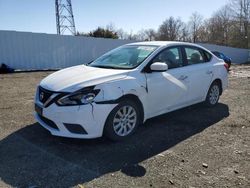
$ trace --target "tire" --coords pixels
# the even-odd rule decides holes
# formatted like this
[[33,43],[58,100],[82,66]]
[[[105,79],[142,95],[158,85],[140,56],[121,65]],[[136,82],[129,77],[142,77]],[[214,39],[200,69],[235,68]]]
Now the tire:
[[135,132],[140,122],[140,118],[141,116],[140,111],[136,103],[131,100],[123,100],[112,110],[107,119],[105,124],[104,131],[104,135],[110,139],[111,140],[116,141],[120,141],[124,140]]
[[206,106],[211,107],[215,106],[215,104],[216,106],[218,102],[220,97],[220,85],[219,83],[215,81],[215,82],[212,83],[208,91],[205,102]]

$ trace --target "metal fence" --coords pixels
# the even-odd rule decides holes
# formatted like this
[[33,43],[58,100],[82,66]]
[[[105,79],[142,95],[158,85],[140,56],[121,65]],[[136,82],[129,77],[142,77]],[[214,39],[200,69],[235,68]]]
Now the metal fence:
[[[33,33],[27,32],[5,31],[0,31],[0,63],[4,63],[16,69],[25,70],[32,70],[53,69],[64,68],[89,62],[108,51],[118,46],[129,43],[134,42],[129,40],[121,40],[97,38],[72,36],[61,36],[53,34]],[[232,48],[214,45],[202,44],[201,45],[211,50],[215,50],[220,51],[231,57],[232,57],[234,63],[245,63],[248,59],[249,50],[243,49]]]
[[97,38],[88,37],[68,36],[63,36],[52,34],[45,34],[24,32],[6,31],[0,31],[0,63],[4,63],[13,68],[23,70],[33,70],[52,69],[63,68],[81,64],[90,62],[97,57],[114,48],[124,44],[134,42],[127,40],[120,40]]
[[229,57],[232,58],[232,63],[237,64],[242,64],[247,62],[248,61],[249,61],[250,50],[248,49],[242,49],[229,47],[216,45],[212,44],[208,44],[200,43],[198,44],[206,48],[211,51],[218,51],[223,53]]

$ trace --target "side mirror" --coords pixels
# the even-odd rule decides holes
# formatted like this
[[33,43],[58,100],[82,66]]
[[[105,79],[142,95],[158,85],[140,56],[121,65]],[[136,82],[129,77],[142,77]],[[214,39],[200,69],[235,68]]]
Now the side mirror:
[[152,64],[151,65],[150,67],[151,71],[160,72],[164,72],[168,70],[168,65],[165,63],[160,62],[156,62]]

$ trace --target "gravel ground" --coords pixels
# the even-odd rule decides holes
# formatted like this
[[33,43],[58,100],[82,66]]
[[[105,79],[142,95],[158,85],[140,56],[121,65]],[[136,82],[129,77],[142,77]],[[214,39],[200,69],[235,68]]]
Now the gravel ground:
[[54,137],[36,123],[32,115],[33,111],[33,99],[36,86],[42,78],[52,72],[46,72],[20,73],[0,75],[0,187],[18,187],[22,188],[31,187],[141,187],[220,187],[250,187],[250,66],[233,66],[230,75],[230,86],[223,94],[218,105],[209,109],[200,104],[196,105],[148,120],[129,140],[121,143],[114,143],[104,138],[92,140],[82,140]]

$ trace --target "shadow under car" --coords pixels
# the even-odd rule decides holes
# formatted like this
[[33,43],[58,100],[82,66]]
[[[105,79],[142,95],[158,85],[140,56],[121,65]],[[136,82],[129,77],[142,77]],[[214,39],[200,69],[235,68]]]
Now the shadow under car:
[[15,187],[26,187],[34,185],[41,187],[70,187],[82,183],[90,181],[107,173],[114,172],[119,170],[129,176],[143,176],[148,170],[138,164],[139,163],[162,152],[167,150],[175,145],[213,125],[229,115],[229,110],[227,105],[220,103],[216,107],[210,108],[205,108],[200,104],[189,107],[176,111],[148,120],[144,125],[139,127],[136,133],[123,142],[112,142],[104,138],[90,140],[70,139],[51,136],[48,132],[36,123],[25,127],[13,133],[0,141],[0,177],[5,183]]

